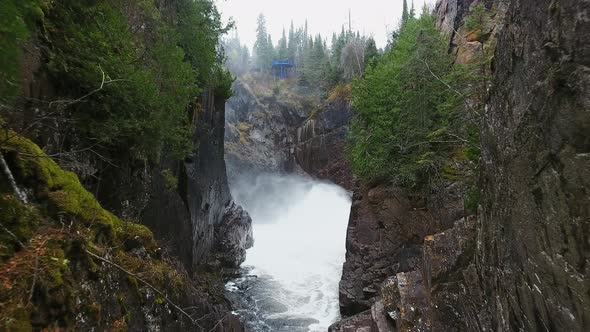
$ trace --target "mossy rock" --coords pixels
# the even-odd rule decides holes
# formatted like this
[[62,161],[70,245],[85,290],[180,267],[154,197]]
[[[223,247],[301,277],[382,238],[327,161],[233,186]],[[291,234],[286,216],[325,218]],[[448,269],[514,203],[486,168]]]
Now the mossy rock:
[[112,242],[115,238],[121,239],[134,238],[139,240],[146,248],[155,249],[157,245],[150,230],[141,225],[124,222],[102,207],[95,197],[83,187],[75,173],[63,170],[36,145],[29,140],[17,135],[13,132],[8,132],[0,135],[0,141],[5,141],[0,148],[0,152],[10,156],[10,160],[14,167],[13,171],[18,182],[35,188],[35,194],[38,199],[47,201],[48,211],[55,219],[65,216],[82,223],[93,231],[94,235],[93,241],[100,243]]

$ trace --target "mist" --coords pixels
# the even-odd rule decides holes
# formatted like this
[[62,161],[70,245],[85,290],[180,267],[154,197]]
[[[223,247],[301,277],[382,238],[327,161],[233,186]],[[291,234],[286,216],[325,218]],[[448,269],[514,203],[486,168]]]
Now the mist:
[[250,212],[254,225],[255,246],[249,250],[244,265],[251,276],[257,276],[256,285],[248,287],[255,292],[249,295],[255,297],[258,308],[255,327],[250,328],[255,331],[276,331],[276,324],[283,326],[292,326],[289,331],[326,331],[330,324],[339,319],[338,294],[338,285],[345,256],[345,244],[346,230],[351,204],[350,194],[339,186],[292,175],[263,175],[241,180],[234,184],[232,190],[235,200]]

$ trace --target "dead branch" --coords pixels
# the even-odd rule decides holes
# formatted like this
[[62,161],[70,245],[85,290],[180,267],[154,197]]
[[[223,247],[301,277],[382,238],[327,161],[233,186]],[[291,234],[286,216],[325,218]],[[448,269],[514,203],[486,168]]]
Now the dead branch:
[[53,101],[49,103],[49,107],[51,108],[54,104],[61,105],[64,107],[66,107],[79,102],[100,91],[103,89],[105,85],[117,82],[124,81],[129,81],[126,79],[114,79],[106,80],[106,75],[104,71],[103,71],[101,67],[99,67],[100,70],[102,74],[102,80],[100,86],[96,89],[79,98],[72,100],[59,100]]
[[30,303],[33,297],[34,289],[36,284],[38,269],[39,261],[38,252],[37,250],[35,257],[35,267],[33,279],[28,300],[28,303]]
[[18,186],[8,165],[6,162],[2,153],[0,153],[0,165],[5,175],[8,179],[8,181],[12,187],[14,192],[17,197],[22,203],[27,204],[27,199],[26,194],[19,189]]
[[226,316],[222,317],[222,319],[217,322],[208,332],[211,332],[215,330],[217,326],[223,322],[228,315],[224,315]]

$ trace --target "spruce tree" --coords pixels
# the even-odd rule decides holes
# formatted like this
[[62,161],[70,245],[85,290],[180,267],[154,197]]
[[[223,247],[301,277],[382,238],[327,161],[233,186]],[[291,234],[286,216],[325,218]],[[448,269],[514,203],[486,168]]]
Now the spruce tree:
[[285,29],[283,28],[282,36],[280,40],[279,41],[277,54],[279,59],[283,60],[284,59],[288,58],[288,54],[287,39]]
[[266,26],[266,21],[264,15],[261,13],[258,18],[257,25],[257,37],[254,46],[254,52],[256,56],[256,65],[261,69],[268,68],[268,36]]
[[402,28],[407,24],[409,17],[408,9],[407,0],[403,0],[403,9],[401,23],[401,28]]

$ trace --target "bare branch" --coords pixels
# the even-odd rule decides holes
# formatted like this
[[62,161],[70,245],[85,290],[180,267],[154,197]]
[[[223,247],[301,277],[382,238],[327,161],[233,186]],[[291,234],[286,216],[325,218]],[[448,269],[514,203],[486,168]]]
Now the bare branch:
[[27,198],[25,193],[20,190],[7,163],[6,162],[2,153],[0,153],[0,165],[12,188],[15,194],[20,201],[26,204],[27,204]]

